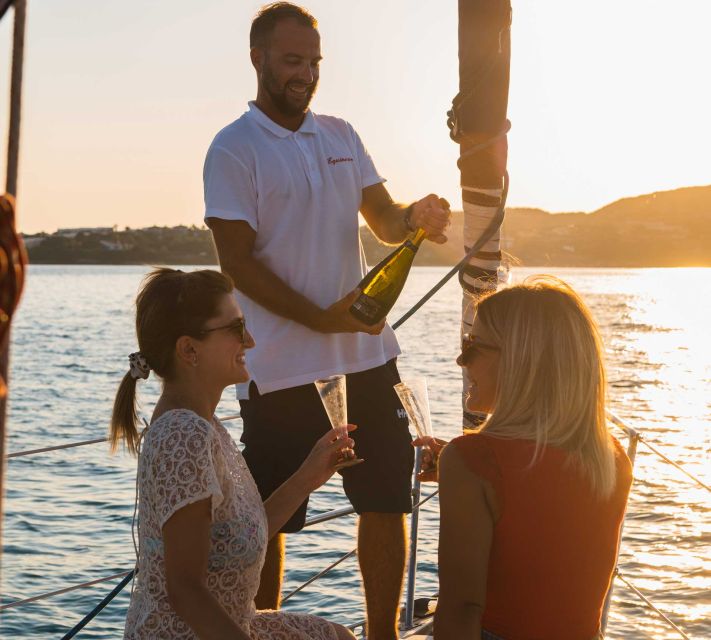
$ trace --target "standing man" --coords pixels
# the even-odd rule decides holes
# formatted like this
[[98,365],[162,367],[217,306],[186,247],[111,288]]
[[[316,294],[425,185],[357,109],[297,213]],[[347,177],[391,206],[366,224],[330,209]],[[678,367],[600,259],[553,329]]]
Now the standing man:
[[[258,79],[257,96],[245,114],[218,133],[209,149],[204,167],[205,221],[212,230],[222,269],[233,278],[256,345],[247,355],[253,380],[237,389],[243,421],[244,456],[264,499],[298,468],[317,438],[331,427],[312,381],[329,375],[347,373],[348,419],[359,427],[352,435],[356,452],[365,462],[342,471],[344,490],[358,514],[358,556],[364,584],[369,640],[396,640],[399,604],[406,558],[405,513],[411,512],[411,479],[413,456],[407,420],[392,387],[399,379],[394,359],[400,353],[393,331],[384,322],[372,327],[358,322],[347,310],[359,295],[355,288],[367,269],[359,237],[359,210],[374,233],[386,243],[400,243],[415,228],[422,227],[433,241],[443,243],[450,213],[437,196],[431,194],[409,206],[393,202],[360,138],[350,124],[338,118],[313,114],[308,108],[319,78],[320,40],[316,19],[299,6],[280,1],[264,7],[252,22],[249,53]],[[257,601],[258,609],[279,607],[285,538],[281,533],[270,542]],[[285,534],[303,528],[306,502],[282,530]]]

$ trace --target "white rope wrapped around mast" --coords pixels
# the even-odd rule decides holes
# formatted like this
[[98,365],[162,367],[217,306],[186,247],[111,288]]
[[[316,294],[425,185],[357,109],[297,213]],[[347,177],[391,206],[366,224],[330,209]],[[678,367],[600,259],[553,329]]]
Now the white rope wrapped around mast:
[[[501,265],[501,229],[499,228],[474,255],[469,258],[467,265],[460,271],[460,282],[463,288],[462,307],[461,335],[471,332],[476,299],[486,292],[496,289],[499,279],[499,272]],[[478,188],[462,186],[464,222],[464,250],[466,254],[482,236],[499,213],[504,188]],[[465,369],[462,369],[462,393],[463,429],[472,429],[483,422],[487,415],[469,412],[466,408],[465,403],[470,385]]]
[[[493,189],[462,187],[463,195],[464,231],[464,250],[466,254],[489,226],[498,213],[503,192],[503,188]],[[501,264],[501,232],[500,227],[474,256],[470,258],[469,263],[462,272],[462,280],[469,290],[482,290],[487,291],[495,288],[498,280],[498,270]]]

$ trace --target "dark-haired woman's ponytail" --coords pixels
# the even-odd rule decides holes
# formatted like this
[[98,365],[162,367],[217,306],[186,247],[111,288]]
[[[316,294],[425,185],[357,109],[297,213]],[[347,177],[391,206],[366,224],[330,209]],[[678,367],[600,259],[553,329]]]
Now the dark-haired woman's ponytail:
[[115,397],[109,432],[110,451],[115,452],[122,441],[131,454],[136,455],[139,443],[136,385],[138,379],[147,379],[151,371],[164,380],[172,374],[174,353],[177,339],[184,334],[198,337],[207,320],[216,316],[221,302],[226,295],[231,295],[234,285],[228,276],[213,270],[200,270],[187,273],[169,268],[158,268],[146,275],[136,300],[136,337],[140,350],[128,355],[129,369],[120,384]]
[[110,450],[115,453],[122,439],[131,455],[136,455],[139,436],[137,428],[138,416],[136,408],[136,386],[137,380],[129,370],[124,376],[117,391],[114,403],[110,426],[109,436]]

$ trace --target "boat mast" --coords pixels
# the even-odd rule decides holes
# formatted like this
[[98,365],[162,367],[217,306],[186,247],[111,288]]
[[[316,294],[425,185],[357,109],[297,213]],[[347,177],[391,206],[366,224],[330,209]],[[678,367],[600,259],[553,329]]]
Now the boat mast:
[[10,114],[7,159],[7,172],[5,194],[0,196],[0,466],[0,530],[0,542],[2,538],[2,501],[4,493],[5,438],[5,422],[8,388],[7,384],[8,376],[10,329],[13,314],[18,304],[22,291],[27,260],[23,244],[16,230],[15,223],[15,197],[17,193],[22,78],[26,9],[26,0],[0,0],[0,19],[2,19],[10,6],[14,5],[13,51],[11,77],[10,102]]
[[[510,0],[458,0],[459,91],[448,114],[449,136],[460,146],[460,157],[457,164],[460,170],[464,219],[464,252],[470,256],[459,277],[463,289],[462,310],[462,334],[470,331],[475,300],[483,294],[498,287],[501,262],[500,232],[508,186],[507,161],[507,133],[511,125],[506,118],[509,86],[511,5]],[[485,415],[466,412],[464,400],[469,384],[463,371],[463,429],[472,429],[484,420]]]

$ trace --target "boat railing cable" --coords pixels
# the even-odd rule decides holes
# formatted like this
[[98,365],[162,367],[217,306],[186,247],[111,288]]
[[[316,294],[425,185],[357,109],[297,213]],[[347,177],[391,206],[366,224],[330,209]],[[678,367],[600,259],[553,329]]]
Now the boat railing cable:
[[63,449],[67,449],[77,447],[105,442],[107,442],[107,437],[97,439],[81,441],[59,445],[46,447],[30,450],[21,451],[12,453],[6,455],[4,459],[9,459],[16,458]]
[[23,599],[17,600],[7,603],[0,604],[0,611],[16,607],[63,594],[82,588],[88,587],[118,578],[125,577],[134,572],[130,570],[74,585]]
[[615,568],[614,577],[618,578],[650,608],[656,613],[671,627],[687,640],[691,640],[689,636],[661,611],[636,587],[624,576],[620,573],[619,568]]
[[629,425],[621,418],[613,412],[608,409],[607,416],[609,421],[619,428],[628,433],[634,433],[639,441],[660,458],[680,471],[702,488],[711,493],[711,487],[684,468],[681,464],[671,459],[661,452],[658,448],[653,445],[643,436]]
[[328,573],[337,566],[347,559],[356,555],[357,553],[357,548],[354,548],[342,556],[337,560],[329,565],[321,571],[310,578],[305,582],[291,591],[291,592],[284,596],[281,601],[282,604],[311,584]]
[[[10,459],[28,456],[35,454],[48,452],[57,450],[73,448],[83,446],[108,442],[108,438],[106,437],[52,446],[29,450],[15,452],[5,455],[5,459]],[[239,413],[218,418],[219,422],[224,422],[236,419],[240,417]]]

